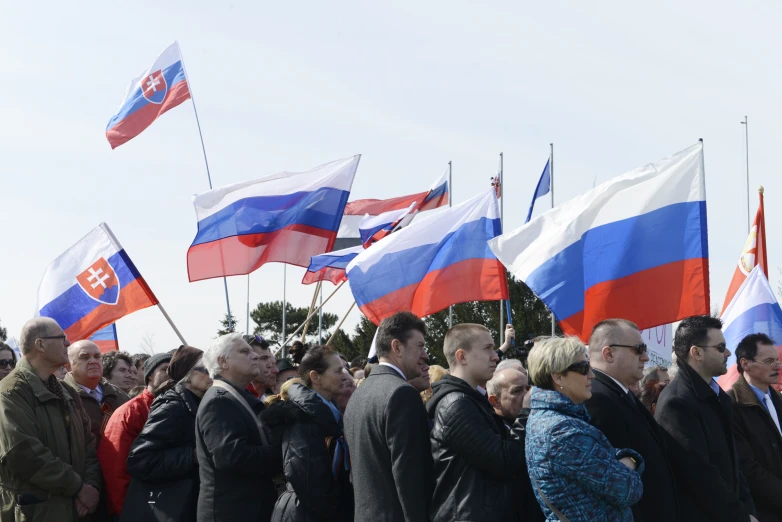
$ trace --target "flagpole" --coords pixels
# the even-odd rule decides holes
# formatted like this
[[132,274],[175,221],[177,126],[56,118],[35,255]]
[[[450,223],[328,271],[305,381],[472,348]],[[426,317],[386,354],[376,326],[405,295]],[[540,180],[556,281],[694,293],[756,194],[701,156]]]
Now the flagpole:
[[[448,163],[448,172],[449,170],[448,179],[448,186],[449,208],[453,207],[452,206],[453,193],[452,188],[452,163],[450,160]],[[449,329],[453,327],[453,305],[449,305]]]
[[321,284],[320,293],[320,298],[319,296],[320,302],[318,312],[318,344],[322,343],[322,336],[323,316],[322,309],[324,304],[323,297],[323,290]]
[[[177,41],[177,48],[178,48],[184,73],[188,88],[197,124],[202,151],[208,178],[209,189],[212,190],[213,188],[210,171],[201,128],[194,97],[193,89],[186,70],[185,61],[182,53]],[[234,327],[231,314],[229,298],[227,286],[227,278],[223,276],[227,310],[228,328],[229,331],[233,331]]]
[[[503,175],[504,161],[503,154],[501,151],[500,156],[500,168],[498,184],[500,195],[500,218],[501,226],[502,228],[504,214],[503,210],[504,204],[504,198]],[[504,342],[504,300],[500,300],[499,328],[499,343],[501,346]]]
[[[550,186],[551,208],[554,209],[554,151],[553,142],[550,145]],[[551,315],[551,335],[554,336],[556,332],[556,319],[554,314],[552,310]]]
[[[319,306],[318,309],[310,313],[305,320],[312,318],[315,314],[320,312],[325,304],[328,302],[345,283],[343,280],[332,292]],[[304,323],[302,323],[284,342],[280,348],[275,352],[275,355],[281,351],[283,346],[287,345],[304,327]],[[322,294],[322,287],[321,289],[321,296]]]
[[250,274],[247,274],[247,304],[246,309],[247,307],[246,331],[246,335],[249,335],[249,331],[250,309]]
[[[286,298],[286,294],[287,264],[284,264],[283,289],[283,295],[282,318],[282,339],[284,340],[286,337]],[[286,357],[287,353],[285,345],[282,345],[282,358]]]
[[747,205],[747,211],[748,235],[750,231],[752,224],[751,217],[750,196],[749,173],[749,166],[748,143],[748,119],[745,114],[745,120],[739,123],[745,126],[745,141],[746,163],[746,183]]
[[326,343],[326,345],[329,345],[334,338],[341,327],[356,304],[356,300],[355,302],[354,300],[352,304],[346,313],[343,317],[341,322],[339,323],[330,337]]

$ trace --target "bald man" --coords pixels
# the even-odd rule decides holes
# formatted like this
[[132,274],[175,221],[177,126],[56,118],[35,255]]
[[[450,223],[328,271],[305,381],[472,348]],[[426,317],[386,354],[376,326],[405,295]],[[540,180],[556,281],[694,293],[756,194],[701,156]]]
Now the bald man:
[[55,320],[47,318],[34,318],[24,326],[20,338],[20,346],[23,357],[12,372],[0,382],[0,516],[1,521],[17,520],[71,522],[94,512],[98,505],[101,474],[89,421],[76,391],[56,378],[54,373],[67,362],[68,339]]
[[126,393],[103,378],[103,369],[101,353],[97,345],[89,340],[82,340],[74,343],[68,348],[68,357],[70,362],[71,370],[66,376],[64,381],[77,391],[91,422],[91,430],[95,438],[97,447],[100,443],[103,432],[110,416],[118,407],[129,400]]

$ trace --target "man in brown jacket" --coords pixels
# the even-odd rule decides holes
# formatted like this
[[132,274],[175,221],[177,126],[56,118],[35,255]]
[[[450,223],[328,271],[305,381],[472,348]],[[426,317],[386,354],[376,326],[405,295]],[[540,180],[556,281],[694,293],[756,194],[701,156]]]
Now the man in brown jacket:
[[753,334],[743,338],[736,349],[737,370],[741,374],[728,393],[733,400],[733,429],[740,461],[756,507],[758,522],[782,522],[782,431],[779,426],[782,415],[782,398],[770,385],[777,383],[780,369],[780,360],[774,341],[765,334]]
[[66,375],[64,381],[77,391],[91,422],[91,429],[96,442],[96,449],[99,444],[106,424],[114,410],[129,400],[128,395],[102,377],[103,371],[101,352],[96,344],[87,340],[82,340],[74,343],[67,349],[71,367],[71,372]]
[[57,380],[53,373],[67,362],[67,338],[56,322],[48,318],[34,318],[25,325],[21,334],[21,351],[24,357],[10,374],[0,382],[0,522],[24,521],[45,522],[51,521],[70,522],[94,512],[98,504],[101,475],[89,422],[78,395],[73,389]]

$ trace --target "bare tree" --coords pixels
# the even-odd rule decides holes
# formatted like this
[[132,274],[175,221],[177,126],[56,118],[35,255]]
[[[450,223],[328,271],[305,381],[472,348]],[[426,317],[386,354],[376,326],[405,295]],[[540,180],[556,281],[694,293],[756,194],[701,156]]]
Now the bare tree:
[[145,332],[143,333],[138,347],[145,353],[150,355],[154,355],[155,351],[155,339],[154,341],[155,333]]

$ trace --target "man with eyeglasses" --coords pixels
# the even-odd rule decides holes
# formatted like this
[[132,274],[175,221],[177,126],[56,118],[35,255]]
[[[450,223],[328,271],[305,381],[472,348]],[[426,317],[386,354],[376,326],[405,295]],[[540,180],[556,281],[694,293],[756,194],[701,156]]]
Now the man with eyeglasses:
[[76,391],[55,378],[55,371],[68,362],[67,351],[69,344],[63,331],[55,321],[49,318],[40,317],[28,321],[23,328],[20,340],[21,351],[24,356],[13,371],[0,383],[0,504],[0,520],[57,521],[71,522],[94,512],[98,506],[101,472],[95,452],[95,441],[90,428],[90,423]]
[[780,367],[779,355],[774,341],[766,334],[759,333],[746,336],[738,345],[735,352],[739,377],[727,393],[733,400],[734,423],[733,429],[739,456],[757,511],[757,517],[760,522],[782,522],[782,430],[779,425],[782,414],[782,397],[770,386],[778,382]]
[[706,315],[689,317],[681,321],[675,333],[674,348],[677,358],[678,371],[676,376],[660,395],[655,413],[656,419],[683,451],[680,457],[673,458],[677,463],[686,465],[682,473],[690,473],[690,480],[680,480],[676,486],[683,489],[679,499],[682,520],[689,522],[756,522],[754,505],[738,459],[732,425],[732,412],[731,399],[717,384],[714,378],[727,373],[727,360],[731,353],[727,348],[720,319]]
[[635,522],[658,521],[675,522],[680,520],[676,486],[663,431],[646,408],[641,404],[631,389],[643,377],[644,367],[649,360],[647,349],[637,325],[624,319],[607,319],[594,326],[589,341],[590,362],[595,375],[592,385],[592,397],[584,402],[591,417],[591,423],[605,434],[612,446],[616,448],[634,448],[644,459],[647,467],[641,477],[644,488],[644,494],[640,501],[631,507]]

